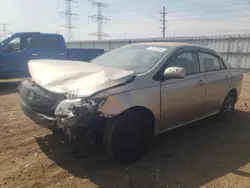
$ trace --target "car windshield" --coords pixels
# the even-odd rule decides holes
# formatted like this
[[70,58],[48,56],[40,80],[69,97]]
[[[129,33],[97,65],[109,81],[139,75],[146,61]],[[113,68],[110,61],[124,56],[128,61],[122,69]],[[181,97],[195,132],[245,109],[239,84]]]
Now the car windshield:
[[137,73],[142,73],[148,71],[169,51],[170,47],[166,46],[148,45],[127,45],[113,50],[102,55],[89,62],[95,64],[96,64],[112,68],[117,68],[127,70],[131,70]]
[[12,35],[9,34],[7,35],[6,35],[2,37],[0,37],[0,43],[1,43]]

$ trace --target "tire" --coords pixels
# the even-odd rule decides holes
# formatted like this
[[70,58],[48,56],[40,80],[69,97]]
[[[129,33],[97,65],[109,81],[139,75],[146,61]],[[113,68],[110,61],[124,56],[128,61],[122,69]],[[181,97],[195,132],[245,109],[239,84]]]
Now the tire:
[[231,91],[227,96],[223,103],[219,113],[218,116],[218,120],[222,121],[226,121],[232,117],[234,115],[235,107],[237,96],[237,94],[236,93]]
[[128,164],[133,163],[141,159],[146,153],[153,137],[153,122],[151,118],[141,111],[135,110],[137,111],[129,111],[124,113],[108,122],[105,128],[103,135],[103,143],[105,148],[111,157],[118,162],[122,164]]
[[49,128],[50,131],[55,135],[59,135],[63,134],[63,130],[59,128]]

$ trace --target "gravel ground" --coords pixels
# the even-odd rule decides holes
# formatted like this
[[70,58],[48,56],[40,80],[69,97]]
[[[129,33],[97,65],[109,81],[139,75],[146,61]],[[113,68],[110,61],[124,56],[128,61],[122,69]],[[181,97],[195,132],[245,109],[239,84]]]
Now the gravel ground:
[[24,187],[22,188],[30,187],[34,188],[39,187],[79,187],[90,188],[94,187],[109,188],[123,188],[140,187],[153,188],[168,187],[172,188],[179,187],[237,187],[241,188],[250,187],[250,75],[245,74],[243,90],[240,99],[237,104],[237,110],[234,118],[229,123],[218,123],[212,118],[207,119],[164,134],[159,137],[155,140],[151,149],[143,159],[135,164],[127,166],[123,166],[113,163],[101,148],[97,146],[84,158],[79,158],[72,154],[72,150],[70,144],[53,135],[47,130],[40,128],[24,116],[20,110],[18,97],[16,91],[19,80],[5,81],[0,81],[0,157],[0,187],[5,188]]

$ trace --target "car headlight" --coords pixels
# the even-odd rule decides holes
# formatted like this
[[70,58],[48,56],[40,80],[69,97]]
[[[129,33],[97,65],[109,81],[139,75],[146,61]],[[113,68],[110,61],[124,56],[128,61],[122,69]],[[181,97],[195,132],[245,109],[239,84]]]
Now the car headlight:
[[55,110],[55,116],[60,117],[71,117],[82,114],[82,113],[89,112],[97,110],[104,104],[105,100],[106,99],[91,99],[87,100],[83,99],[65,99],[59,103]]

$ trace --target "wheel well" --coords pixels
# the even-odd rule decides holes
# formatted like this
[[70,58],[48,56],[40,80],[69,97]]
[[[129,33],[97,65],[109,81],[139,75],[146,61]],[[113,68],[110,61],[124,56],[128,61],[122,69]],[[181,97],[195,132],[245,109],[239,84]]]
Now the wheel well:
[[135,113],[139,111],[143,113],[143,115],[144,113],[146,117],[150,118],[151,123],[153,132],[154,132],[155,124],[155,118],[153,113],[152,112],[152,111],[145,107],[141,106],[136,106],[132,107],[128,109],[126,109],[123,113],[122,111],[122,115],[124,113],[133,111]]
[[238,95],[237,90],[234,88],[232,89],[231,89],[229,93],[232,93],[237,99]]

